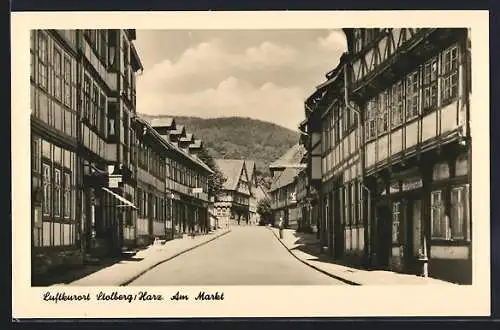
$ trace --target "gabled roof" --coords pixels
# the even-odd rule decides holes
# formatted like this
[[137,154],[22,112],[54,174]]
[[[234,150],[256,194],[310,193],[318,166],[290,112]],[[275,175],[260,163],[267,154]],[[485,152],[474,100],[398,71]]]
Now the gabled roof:
[[244,160],[226,159],[216,159],[215,161],[220,170],[226,179],[223,186],[223,189],[230,190],[236,190],[242,171],[244,168],[245,162]]
[[195,149],[202,148],[203,144],[201,139],[197,139],[189,145],[189,148],[193,148]]
[[255,161],[249,160],[245,160],[246,168],[249,179],[251,180],[252,177],[254,173],[255,169]]
[[182,137],[181,136],[180,141],[185,142],[193,142],[193,134],[191,133],[187,133],[185,137]]
[[277,168],[296,167],[300,167],[300,164],[305,154],[306,150],[304,146],[300,144],[296,144],[288,150],[277,160],[269,165],[269,168]]
[[178,125],[175,130],[171,130],[170,133],[172,135],[181,135],[181,136],[185,134],[185,129],[184,125]]
[[175,119],[171,117],[155,117],[157,118],[152,118],[150,121],[151,126],[155,128],[164,128],[175,129]]
[[302,169],[303,168],[298,168],[288,167],[282,172],[278,175],[272,183],[269,192],[273,191],[285,186],[291,184]]

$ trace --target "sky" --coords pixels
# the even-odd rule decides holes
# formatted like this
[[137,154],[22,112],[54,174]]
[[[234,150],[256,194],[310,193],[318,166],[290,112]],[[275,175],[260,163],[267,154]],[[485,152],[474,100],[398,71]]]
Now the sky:
[[325,78],[325,74],[337,65],[340,57],[346,48],[345,36],[341,30],[137,30],[136,48],[145,69],[137,79],[137,111],[142,114],[180,116],[194,116],[206,118],[235,116],[248,117],[274,123],[295,130],[304,118],[304,101]]

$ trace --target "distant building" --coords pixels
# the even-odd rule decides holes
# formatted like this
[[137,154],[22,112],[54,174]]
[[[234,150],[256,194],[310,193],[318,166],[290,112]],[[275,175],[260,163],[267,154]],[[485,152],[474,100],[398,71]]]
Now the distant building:
[[270,164],[269,168],[273,177],[273,180],[269,192],[271,200],[271,207],[273,214],[273,220],[275,224],[279,223],[280,218],[284,220],[285,227],[290,228],[297,229],[302,218],[302,213],[301,209],[297,207],[297,183],[296,179],[300,172],[307,167],[303,161],[305,153],[304,145],[298,144],[288,150],[284,155],[274,162]]
[[223,190],[220,196],[216,197],[214,207],[214,211],[220,222],[218,226],[225,227],[235,223],[239,224],[246,223],[250,220],[250,184],[246,166],[244,160],[228,159],[215,159],[216,163],[226,180],[223,186]]

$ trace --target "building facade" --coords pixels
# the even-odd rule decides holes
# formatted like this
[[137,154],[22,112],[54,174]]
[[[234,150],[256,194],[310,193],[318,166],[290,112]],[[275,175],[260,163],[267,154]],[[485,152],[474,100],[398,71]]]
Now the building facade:
[[273,214],[273,221],[275,225],[279,225],[280,219],[282,219],[286,228],[298,229],[303,218],[302,207],[297,198],[298,189],[305,187],[299,186],[300,182],[298,181],[299,173],[306,169],[306,164],[304,163],[305,149],[303,145],[298,143],[285,152],[280,158],[269,165],[270,172],[273,178],[269,192],[271,200],[271,207]]
[[221,195],[216,197],[214,205],[215,216],[219,219],[219,225],[223,228],[227,227],[233,224],[247,224],[250,220],[250,195],[251,197],[249,178],[247,171],[247,167],[244,160],[228,159],[215,159],[216,163],[225,179]]
[[375,267],[417,274],[427,273],[431,276],[462,283],[470,283],[472,275],[471,252],[471,143],[469,120],[471,91],[470,76],[470,39],[467,29],[344,29],[347,38],[348,52],[343,55],[338,66],[327,74],[327,79],[305,103],[308,124],[310,178],[320,193],[321,213],[321,241],[336,258],[347,259]]
[[195,139],[192,134],[186,134],[184,126],[177,135],[178,129],[174,118],[153,119],[149,121],[137,116],[135,120],[135,129],[137,138],[138,154],[138,169],[137,192],[138,196],[137,243],[141,245],[149,244],[155,239],[161,239],[168,240],[186,233],[205,232],[208,227],[208,176],[214,172],[196,156],[196,152],[203,146],[201,140]]
[[[134,175],[130,160],[130,146],[126,139],[127,119],[135,110],[135,72],[140,71],[142,66],[134,47],[135,30],[32,30],[30,34],[31,77],[31,144],[32,164],[32,258],[34,274],[45,272],[48,268],[66,264],[81,264],[86,254],[100,255],[119,252],[124,242],[122,221],[133,218],[133,185]],[[114,176],[122,181],[120,186],[110,186],[109,179]],[[120,198],[126,201],[126,207],[116,208],[122,202]]]

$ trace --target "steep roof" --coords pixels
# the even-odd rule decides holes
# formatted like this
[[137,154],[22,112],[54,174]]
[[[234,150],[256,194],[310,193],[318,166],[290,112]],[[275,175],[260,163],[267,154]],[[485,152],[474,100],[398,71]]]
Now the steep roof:
[[246,168],[249,179],[251,179],[254,173],[255,167],[255,161],[249,160],[245,160]]
[[273,191],[285,186],[291,184],[302,169],[302,168],[287,167],[283,172],[278,175],[272,183],[269,191]]
[[243,167],[245,163],[245,160],[227,159],[216,159],[215,161],[220,170],[226,179],[224,183],[223,188],[227,190],[236,190]]
[[171,128],[175,127],[175,121],[173,117],[155,117],[157,118],[152,118],[150,121],[151,126],[156,128],[157,127],[167,127]]
[[306,150],[304,146],[300,144],[296,144],[288,150],[277,160],[270,164],[268,168],[281,168],[298,166],[301,162]]

